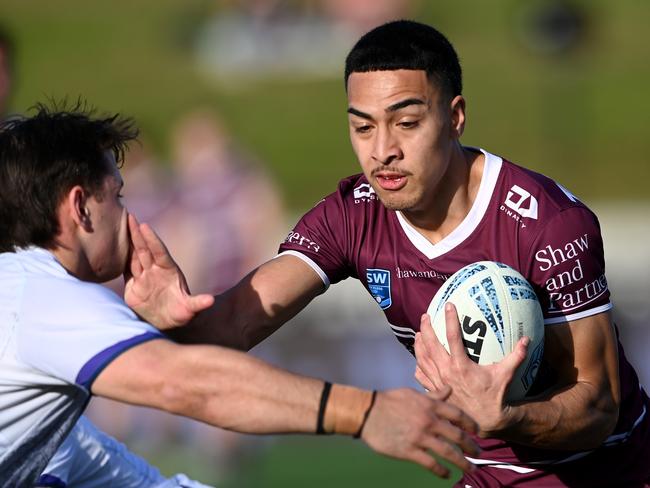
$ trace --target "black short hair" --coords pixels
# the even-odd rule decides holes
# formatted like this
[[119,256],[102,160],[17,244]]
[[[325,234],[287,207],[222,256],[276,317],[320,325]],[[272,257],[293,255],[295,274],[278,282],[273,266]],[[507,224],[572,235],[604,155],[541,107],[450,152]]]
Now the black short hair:
[[13,117],[0,123],[0,252],[10,252],[33,245],[50,249],[56,246],[55,238],[60,231],[57,215],[57,209],[68,191],[78,184],[92,195],[99,192],[107,175],[112,171],[106,162],[105,151],[112,151],[120,165],[128,142],[135,139],[138,132],[131,118],[124,118],[117,114],[94,118],[94,111],[81,102],[77,102],[71,110],[59,109],[55,106],[51,109],[40,103],[33,108],[37,113],[31,117]]
[[401,20],[387,23],[373,29],[360,38],[346,58],[345,73],[346,90],[349,76],[355,72],[363,72],[404,69],[425,71],[430,81],[436,84],[445,94],[451,98],[462,93],[462,73],[458,57],[453,47],[446,37],[433,27],[413,21]]

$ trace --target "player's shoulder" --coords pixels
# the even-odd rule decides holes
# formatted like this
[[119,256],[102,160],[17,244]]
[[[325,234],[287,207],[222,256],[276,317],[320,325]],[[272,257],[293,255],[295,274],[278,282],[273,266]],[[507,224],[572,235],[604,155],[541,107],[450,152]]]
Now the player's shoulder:
[[525,218],[531,227],[542,226],[561,214],[565,217],[574,215],[578,218],[583,218],[586,214],[596,220],[593,212],[577,197],[569,190],[553,179],[540,173],[503,159],[502,166],[502,176],[495,196],[500,200],[500,210],[511,213],[515,216]]
[[[135,315],[118,295],[110,289],[100,284],[83,281],[69,274],[50,251],[36,247],[18,250],[14,253],[3,253],[0,257],[0,278],[2,278],[2,297],[13,297],[15,302],[13,308],[28,322],[33,319],[40,323],[43,320],[56,319],[67,320],[78,319],[83,320],[96,317],[100,314],[109,314],[114,317],[128,316],[136,319]],[[42,314],[42,310],[49,310],[47,315]]]

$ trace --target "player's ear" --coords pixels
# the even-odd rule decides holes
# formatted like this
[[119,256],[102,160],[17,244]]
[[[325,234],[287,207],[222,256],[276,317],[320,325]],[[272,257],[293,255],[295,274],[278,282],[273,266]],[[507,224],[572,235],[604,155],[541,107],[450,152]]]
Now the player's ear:
[[88,193],[79,185],[75,185],[68,193],[66,198],[70,216],[76,224],[86,229],[90,229],[92,227],[90,219],[90,214],[87,206],[88,200]]
[[459,139],[462,135],[464,131],[465,121],[465,99],[460,95],[458,95],[452,99],[450,103],[451,121],[451,126],[452,134],[454,138]]

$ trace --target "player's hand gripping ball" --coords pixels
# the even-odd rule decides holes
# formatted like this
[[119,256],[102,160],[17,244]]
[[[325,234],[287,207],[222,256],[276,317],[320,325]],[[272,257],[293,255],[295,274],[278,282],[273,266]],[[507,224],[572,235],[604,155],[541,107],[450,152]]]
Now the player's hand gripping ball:
[[543,354],[544,336],[544,321],[538,298],[528,281],[518,272],[505,264],[488,261],[481,261],[464,267],[450,277],[435,295],[428,309],[433,328],[440,342],[449,350],[446,332],[444,305],[448,301],[453,303],[456,307],[462,330],[464,345],[468,355],[472,360],[481,365],[493,364],[500,361],[511,352],[521,337],[528,336],[530,340],[526,358],[515,373],[506,395],[506,401],[515,401],[523,399],[535,378]]

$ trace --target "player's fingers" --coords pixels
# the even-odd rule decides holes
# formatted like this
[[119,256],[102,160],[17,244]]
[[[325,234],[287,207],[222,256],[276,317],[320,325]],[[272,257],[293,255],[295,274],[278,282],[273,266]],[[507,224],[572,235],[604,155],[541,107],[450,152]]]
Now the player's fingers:
[[431,320],[428,314],[424,314],[421,318],[420,330],[425,343],[429,349],[437,358],[444,359],[449,358],[449,353],[440,339],[435,332],[431,323]]
[[420,328],[420,332],[423,343],[422,345],[430,352],[428,353],[437,356],[435,357],[443,358],[448,357],[448,353],[438,338],[431,324],[430,318],[428,314],[423,314],[421,317]]
[[463,345],[461,328],[455,305],[448,301],[444,306],[445,319],[446,323],[446,335],[451,356],[458,360],[459,359],[468,359]]
[[129,235],[131,242],[129,254],[129,264],[128,269],[125,273],[125,280],[127,280],[127,273],[128,271],[129,277],[133,276],[139,278],[142,272],[142,268],[136,247],[136,241],[142,243],[143,240],[138,228],[138,222],[134,215],[128,213],[127,219],[128,223]]
[[472,438],[469,433],[460,427],[455,425],[451,422],[439,416],[436,416],[430,429],[431,433],[450,442],[456,449],[456,446],[468,454],[474,456],[478,456],[480,453],[480,448]]
[[427,452],[417,448],[404,458],[420,465],[426,469],[442,478],[447,479],[450,475],[450,470],[441,464]]
[[176,265],[164,243],[151,227],[148,224],[144,223],[140,225],[140,229],[146,243],[148,249],[153,257],[153,261],[158,265],[164,267],[171,267]]
[[416,365],[415,374],[414,373],[415,378],[422,387],[431,392],[433,391],[437,391],[437,388],[421,369],[420,367]]
[[149,269],[153,261],[153,258],[151,254],[147,243],[141,231],[141,227],[134,215],[129,214],[128,218],[129,228],[129,232],[133,249],[132,256],[135,255],[139,261],[141,269]]
[[[440,375],[440,372],[431,352],[430,348],[428,348],[422,332],[416,333],[414,346],[417,364],[416,375],[418,370],[431,382],[432,389],[439,389],[444,385]],[[423,384],[426,389],[428,387]]]
[[207,294],[200,294],[202,295],[190,296],[189,299],[189,309],[194,313],[198,313],[212,306],[214,302],[214,296]]
[[[427,394],[431,399],[439,401],[446,401],[449,397],[451,395],[452,391],[451,387],[447,385],[442,385],[439,387],[434,389],[430,389]],[[418,368],[416,365],[416,369]]]
[[470,433],[477,433],[479,428],[475,420],[458,407],[446,401],[436,401],[433,406],[432,409],[435,415],[452,423],[453,424]]
[[132,254],[130,262],[129,273],[136,278],[138,278],[141,276],[143,269],[139,259],[138,254],[134,251]]
[[510,379],[514,374],[515,370],[522,364],[526,357],[528,344],[531,340],[527,337],[522,337],[517,343],[513,351],[504,358],[498,365]]
[[473,464],[465,458],[461,450],[453,444],[437,436],[430,436],[423,440],[422,445],[441,458],[455,465],[465,472],[473,469]]

